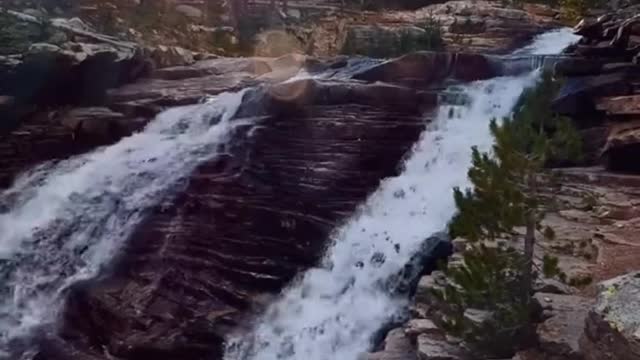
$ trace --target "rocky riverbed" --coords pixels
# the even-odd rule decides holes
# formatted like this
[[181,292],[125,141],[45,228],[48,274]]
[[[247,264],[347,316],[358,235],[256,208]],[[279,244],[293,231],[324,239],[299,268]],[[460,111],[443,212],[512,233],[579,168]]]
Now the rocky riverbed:
[[[62,312],[29,336],[7,339],[0,332],[0,355],[46,360],[165,359],[221,359],[228,334],[243,328],[299,274],[320,261],[331,235],[385,179],[400,174],[399,167],[448,98],[442,89],[504,75],[506,59],[477,53],[503,54],[527,44],[534,36],[559,25],[556,11],[540,6],[512,10],[493,2],[450,1],[413,12],[366,13],[333,23],[329,15],[313,31],[314,55],[231,58],[188,51],[178,47],[147,47],[110,38],[99,38],[79,21],[60,21],[65,39],[31,44],[27,52],[0,56],[0,189],[0,225],[17,223],[27,211],[15,211],[40,194],[48,176],[94,164],[94,175],[82,175],[87,194],[74,194],[65,213],[31,232],[33,238],[17,252],[32,271],[11,261],[0,262],[0,275],[11,287],[16,279],[32,279],[28,272],[41,276],[32,288],[63,300]],[[628,273],[639,269],[640,244],[636,243],[640,181],[637,176],[636,77],[640,75],[637,59],[637,24],[624,13],[581,24],[576,30],[584,39],[567,51],[568,60],[555,64],[556,75],[569,78],[555,108],[579,124],[589,155],[579,168],[558,169],[556,183],[545,190],[557,205],[544,221],[558,229],[556,240],[543,243],[538,255],[556,255],[569,284],[552,281],[539,283],[535,297],[545,312],[537,331],[538,347],[517,355],[515,359],[638,359],[636,318],[625,316],[633,312],[638,276]],[[237,104],[229,113],[236,122],[217,146],[170,148],[168,153],[136,157],[136,137],[148,132],[167,109],[221,101]],[[383,344],[368,358],[377,360],[470,359],[457,339],[448,339],[433,321],[428,289],[445,281],[438,272],[419,280],[409,322],[389,332]],[[428,19],[442,23],[448,52],[419,52],[388,61],[334,56],[348,32],[367,44],[381,31],[396,33]],[[78,240],[93,244],[120,236],[123,246],[97,269],[83,267],[92,246],[77,245]],[[154,191],[153,175],[161,172],[174,181],[169,188],[144,194],[145,210],[129,209],[123,193],[139,201],[132,186],[146,183]],[[163,140],[190,134],[190,118],[158,132]],[[86,206],[105,210],[107,216],[88,225],[86,217],[75,217]],[[123,163],[101,162],[115,145],[121,145]],[[126,168],[120,189],[107,168],[118,165]],[[205,113],[203,133],[225,118]],[[70,286],[59,278],[42,278],[53,272],[82,279]],[[22,327],[24,320],[0,312],[0,322]],[[29,255],[28,250],[40,247],[49,251],[48,258]],[[18,191],[25,181],[35,195]],[[22,311],[32,304],[26,300],[15,307]],[[187,173],[170,176],[175,169],[190,169]],[[46,204],[58,204],[59,198],[49,197]],[[9,246],[1,242],[0,253],[4,254]],[[459,251],[465,244],[453,241]],[[193,155],[202,161],[191,163]]]

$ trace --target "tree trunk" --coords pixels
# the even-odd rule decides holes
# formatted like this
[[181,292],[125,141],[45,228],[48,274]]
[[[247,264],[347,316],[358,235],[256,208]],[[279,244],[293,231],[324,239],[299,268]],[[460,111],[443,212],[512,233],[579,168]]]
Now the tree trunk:
[[[526,231],[524,241],[524,254],[525,260],[523,270],[523,279],[522,290],[523,300],[528,303],[530,301],[533,284],[533,267],[535,243],[536,219],[535,209],[532,208],[527,210],[526,219]],[[537,196],[537,191],[535,174],[529,174],[527,179],[530,196],[534,197]]]
[[230,0],[229,3],[230,7],[230,11],[234,28],[236,29],[236,32],[239,36],[240,30],[240,25],[241,19],[243,15],[243,9],[242,0]]

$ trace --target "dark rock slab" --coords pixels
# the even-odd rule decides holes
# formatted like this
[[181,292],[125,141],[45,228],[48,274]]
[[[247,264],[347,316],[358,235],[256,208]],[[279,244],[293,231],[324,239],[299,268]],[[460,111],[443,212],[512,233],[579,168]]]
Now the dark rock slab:
[[[0,145],[0,188],[8,187],[19,172],[43,161],[59,159],[88,151],[98,146],[111,144],[132,133],[140,130],[158,113],[169,107],[194,104],[206,97],[256,84],[255,77],[263,72],[234,72],[239,69],[253,69],[254,59],[218,59],[194,65],[205,67],[215,63],[218,75],[182,78],[175,80],[145,78],[123,86],[117,79],[135,58],[129,58],[129,53],[122,54],[95,47],[90,44],[82,44],[84,52],[58,49],[47,50],[47,56],[40,54],[32,60],[26,56],[13,59],[4,69],[0,58]],[[124,61],[114,70],[100,62],[92,63],[94,53],[111,61]],[[94,72],[112,78],[113,83],[91,84],[96,80]],[[65,63],[65,72],[49,73],[58,70]],[[14,82],[26,82],[24,86],[17,86]],[[58,108],[54,111],[48,111],[49,107]],[[92,91],[86,86],[95,86]],[[27,72],[39,68],[32,74]],[[15,95],[1,95],[8,92]],[[114,85],[122,85],[111,90]]]
[[[186,188],[172,202],[157,209],[139,226],[109,273],[99,280],[76,285],[69,293],[58,339],[46,339],[43,343],[59,345],[42,348],[38,360],[58,359],[61,353],[75,359],[107,359],[106,354],[122,360],[179,360],[220,359],[223,338],[259,300],[264,293],[276,293],[296,274],[317,262],[330,231],[343,219],[376,187],[381,179],[396,173],[398,162],[417,139],[424,126],[423,106],[409,106],[407,101],[420,99],[423,95],[415,91],[387,85],[359,85],[303,82],[304,91],[289,92],[294,85],[286,84],[271,89],[263,100],[271,104],[257,125],[239,128],[226,152],[201,165],[192,175]],[[397,91],[409,100],[385,103],[378,97],[398,98]],[[338,97],[329,94],[351,94]]]
[[610,45],[609,43],[602,43],[594,45],[577,45],[575,48],[575,54],[589,58],[599,58],[612,59],[615,61],[630,61],[637,53],[639,49],[628,49]]
[[134,116],[126,116],[122,113],[111,110],[105,107],[82,107],[67,109],[62,108],[56,111],[41,111],[23,116],[18,127],[4,133],[0,132],[0,189],[9,187],[17,175],[23,171],[42,162],[64,158],[89,151],[98,146],[113,144],[122,138],[142,129],[147,123],[149,118]]
[[605,144],[602,151],[606,159],[607,168],[612,171],[634,173],[640,173],[640,164],[637,159],[640,154],[640,121],[636,120],[612,125]]
[[154,71],[150,76],[153,78],[168,80],[178,80],[199,77],[205,77],[211,75],[220,75],[232,73],[248,73],[256,75],[261,75],[272,71],[271,67],[266,59],[258,58],[217,58],[219,59],[202,60],[191,65],[160,68]]
[[557,62],[554,66],[554,76],[561,77],[583,76],[592,75],[599,75],[602,71],[603,65],[603,61],[599,60],[580,58],[568,58]]
[[596,112],[594,98],[608,96],[618,96],[627,95],[631,93],[633,89],[629,78],[624,74],[614,73],[594,76],[584,76],[568,78],[557,96],[553,101],[552,106],[552,110],[558,113],[566,115],[574,116]]
[[22,105],[35,104],[42,106],[76,105],[89,105],[98,104],[103,101],[107,89],[118,86],[143,76],[149,70],[145,58],[135,49],[122,50],[110,46],[80,43],[66,43],[60,47],[48,44],[33,44],[29,51],[21,55],[5,57],[0,62],[0,94],[15,97],[18,104]]
[[112,90],[108,92],[107,102],[116,106],[132,102],[149,107],[157,106],[159,110],[166,107],[187,105],[197,103],[205,97],[215,95],[225,91],[234,91],[255,84],[250,81],[255,75],[248,73],[232,73],[224,75],[211,75],[200,77],[194,77],[178,80],[170,80],[147,78]]
[[462,81],[470,81],[490,78],[499,75],[499,68],[491,59],[484,55],[463,53],[435,52],[426,51],[409,54],[383,63],[354,76],[355,79],[370,81],[379,81],[395,83],[411,84],[426,87],[441,83],[447,78]]
[[607,16],[598,18],[594,21],[587,19],[583,19],[574,29],[574,33],[583,37],[591,39],[601,39],[603,35],[604,25],[606,22],[610,20],[610,16]]

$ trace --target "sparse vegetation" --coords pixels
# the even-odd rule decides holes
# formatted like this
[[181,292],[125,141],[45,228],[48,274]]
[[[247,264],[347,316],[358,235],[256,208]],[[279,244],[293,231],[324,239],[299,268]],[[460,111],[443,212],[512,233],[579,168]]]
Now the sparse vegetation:
[[436,21],[428,20],[422,25],[413,29],[405,29],[399,32],[379,28],[375,34],[376,41],[358,43],[355,33],[349,33],[341,51],[344,55],[360,55],[379,58],[385,58],[394,57],[417,51],[432,50],[441,50],[444,46],[444,42],[442,38],[440,25]]
[[543,275],[547,278],[552,278],[560,275],[561,271],[558,266],[559,264],[559,259],[554,256],[544,255],[542,265],[542,271]]
[[[519,342],[525,342],[530,331],[527,327],[529,316],[529,308],[526,302],[522,301],[521,292],[522,273],[519,269],[524,260],[520,252],[508,247],[488,247],[483,244],[475,244],[463,254],[463,266],[449,268],[446,273],[450,283],[443,289],[434,289],[433,293],[445,315],[440,324],[452,335],[463,338],[480,353],[507,357],[513,355],[513,349],[520,347]],[[471,322],[465,319],[465,312],[469,309],[478,309],[486,312],[490,315],[488,319],[480,323]]]
[[17,20],[12,16],[5,14],[0,11],[0,42],[0,55],[5,55],[10,54],[21,53],[27,50],[32,43],[46,41],[51,35],[49,27],[45,25],[41,26]]

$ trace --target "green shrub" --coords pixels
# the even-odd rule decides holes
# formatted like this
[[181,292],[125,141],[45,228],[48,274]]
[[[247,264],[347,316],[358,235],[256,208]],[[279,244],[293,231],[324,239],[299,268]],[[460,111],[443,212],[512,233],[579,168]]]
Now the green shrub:
[[[457,335],[462,334],[471,345],[488,354],[500,357],[509,357],[528,339],[532,327],[530,318],[532,286],[537,275],[533,266],[537,231],[543,231],[544,237],[555,238],[554,229],[543,227],[541,222],[548,207],[548,202],[539,190],[543,180],[539,175],[549,162],[568,161],[579,152],[581,145],[572,124],[551,111],[550,104],[560,85],[546,73],[535,87],[525,91],[514,110],[514,114],[498,123],[495,119],[491,121],[490,128],[495,141],[492,152],[481,152],[476,148],[472,148],[472,166],[467,173],[475,189],[463,191],[454,188],[454,198],[458,211],[449,225],[451,238],[462,237],[476,244],[472,251],[465,253],[463,266],[447,271],[452,283],[438,295],[447,310],[446,322],[448,330]],[[506,238],[523,239],[525,249],[522,255],[515,250],[486,248],[482,245]],[[491,318],[481,324],[468,324],[463,317],[466,309],[488,310]],[[558,258],[544,257],[543,275],[563,277],[558,268]],[[526,229],[524,237],[515,230],[522,226]]]
[[22,53],[26,51],[32,43],[47,41],[50,35],[50,30],[48,25],[40,25],[19,21],[15,18],[0,11],[0,55]]
[[[449,284],[442,289],[432,289],[433,293],[445,315],[440,321],[445,329],[451,334],[462,338],[478,352],[501,357],[510,357],[521,344],[527,341],[529,333],[529,309],[526,302],[521,297],[522,293],[519,289],[523,279],[521,271],[524,259],[521,254],[512,248],[490,247],[475,245],[463,254],[463,265],[445,270]],[[492,316],[486,321],[477,325],[465,320],[464,315],[466,309],[476,309],[486,311]]]
[[431,50],[440,50],[444,48],[444,43],[442,36],[440,25],[436,22],[431,20],[427,20],[414,31],[406,29],[397,34],[383,29],[378,29],[375,35],[376,41],[365,44],[359,44],[353,32],[349,33],[342,48],[341,53],[347,55],[360,55],[378,58],[387,58],[400,56],[411,52]]
[[543,260],[542,270],[543,274],[546,278],[552,278],[559,275],[561,272],[558,266],[559,264],[559,259],[556,257],[551,256],[547,255],[544,255]]

